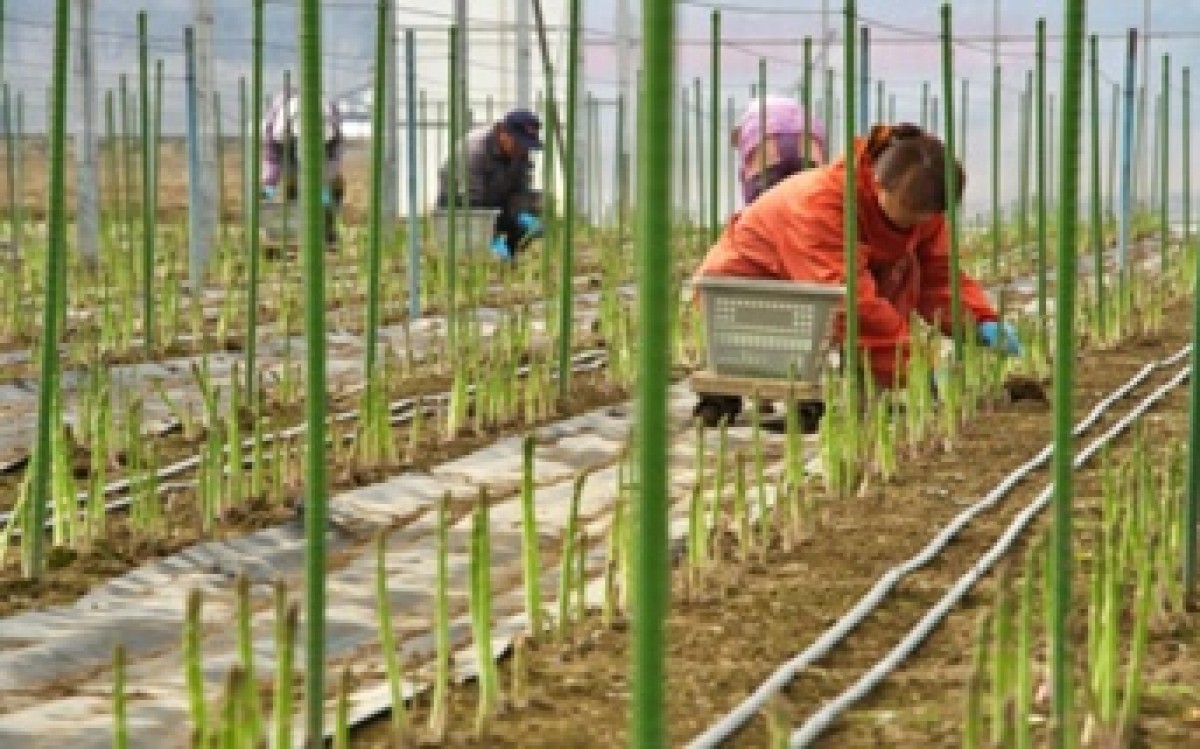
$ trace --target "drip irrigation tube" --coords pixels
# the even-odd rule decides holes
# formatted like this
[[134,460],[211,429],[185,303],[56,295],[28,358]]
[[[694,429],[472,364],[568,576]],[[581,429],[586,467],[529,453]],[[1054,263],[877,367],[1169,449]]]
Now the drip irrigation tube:
[[[394,425],[406,423],[413,418],[419,400],[429,404],[424,413],[428,415],[436,412],[436,405],[448,403],[450,395],[446,392],[405,398],[389,404],[388,409],[393,415],[389,422]],[[573,371],[578,372],[594,371],[603,367],[607,361],[607,352],[598,348],[580,352],[573,357]],[[200,465],[201,457],[194,455],[160,469],[156,472],[157,482],[167,481]],[[306,432],[305,423],[279,431],[263,435],[261,439],[264,446],[272,444],[277,441],[294,438]],[[106,485],[104,489],[104,496],[121,493],[129,489],[136,479],[125,478]],[[331,415],[328,420],[332,423],[345,423],[359,419],[359,411],[354,410]],[[105,503],[106,511],[118,511],[126,509],[134,500],[130,497],[123,497]],[[158,494],[194,486],[194,482],[171,482],[158,485]],[[13,518],[13,511],[0,512],[0,531],[7,529]],[[81,505],[88,502],[88,492],[78,492],[76,501]],[[243,449],[250,450],[255,445],[252,437],[242,441]],[[516,371],[519,379],[528,375],[529,367],[523,366]],[[50,515],[43,526],[48,529],[53,529],[54,516]],[[243,465],[248,467],[253,465],[252,455],[247,454]],[[21,529],[13,528],[11,534],[13,538],[21,536]],[[468,386],[468,394],[474,394],[475,386]]]
[[[806,747],[849,707],[866,695],[895,668],[904,662],[980,578],[1006,554],[1028,525],[1050,503],[1054,488],[1053,482],[1045,488],[1032,503],[1019,513],[999,539],[947,592],[894,649],[878,662],[856,683],[822,708],[791,735],[790,747]],[[1167,394],[1189,378],[1192,369],[1190,364],[1181,370],[1075,457],[1073,465],[1077,470],[1113,438],[1124,431]]]
[[[1007,476],[983,498],[960,513],[915,556],[886,572],[857,603],[805,650],[779,668],[744,701],[733,710],[688,744],[689,749],[706,749],[716,747],[728,739],[752,717],[764,708],[770,699],[793,680],[803,670],[825,657],[882,603],[887,596],[903,578],[933,561],[961,530],[977,516],[997,504],[1021,481],[1030,473],[1046,464],[1053,452],[1053,445],[1047,445],[1042,451]],[[1192,352],[1190,344],[1166,359],[1146,364],[1130,379],[1107,396],[1076,426],[1073,433],[1078,435],[1090,428],[1118,401],[1124,398],[1154,373],[1172,366]],[[1104,442],[1111,438],[1111,434],[1105,434]],[[1180,374],[1184,378],[1190,368]],[[1144,402],[1140,409],[1148,408]]]

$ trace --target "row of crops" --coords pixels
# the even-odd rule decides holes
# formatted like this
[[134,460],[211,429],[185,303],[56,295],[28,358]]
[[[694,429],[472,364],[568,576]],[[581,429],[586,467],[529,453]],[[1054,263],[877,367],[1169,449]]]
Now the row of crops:
[[[199,285],[189,230],[158,212],[160,140],[151,117],[145,13],[139,14],[141,129],[110,150],[110,201],[96,258],[72,252],[66,205],[67,1],[57,1],[46,222],[25,221],[14,199],[5,226],[18,252],[0,279],[0,360],[7,427],[0,476],[0,580],[10,625],[48,604],[63,604],[82,632],[115,612],[91,615],[69,605],[212,540],[253,543],[259,534],[291,527],[304,552],[268,584],[247,569],[216,584],[179,576],[153,595],[186,599],[170,621],[169,659],[133,639],[100,639],[66,684],[93,699],[115,746],[143,745],[148,725],[198,746],[513,744],[569,745],[585,715],[597,745],[808,745],[836,727],[1003,558],[966,645],[970,665],[953,695],[955,740],[967,746],[1126,745],[1135,734],[1157,664],[1149,653],[1188,619],[1194,591],[1197,486],[1192,421],[1182,418],[1197,262],[1190,212],[1190,75],[1182,68],[1181,158],[1171,151],[1170,58],[1164,55],[1154,197],[1138,208],[1130,197],[1131,166],[1109,156],[1108,194],[1102,189],[1099,69],[1095,36],[1085,56],[1084,1],[1064,2],[1060,126],[1050,158],[1044,20],[1036,26],[1036,59],[1021,100],[1016,210],[1000,210],[1000,129],[993,128],[992,215],[968,230],[951,209],[953,263],[984,280],[1028,344],[1019,360],[1002,360],[961,332],[949,344],[917,322],[904,386],[888,392],[830,372],[820,384],[826,408],[817,435],[805,435],[794,408],[779,417],[755,405],[741,423],[692,424],[674,383],[704,363],[705,332],[687,280],[720,227],[721,11],[712,10],[711,115],[676,103],[674,2],[643,3],[637,173],[617,180],[614,221],[605,226],[576,214],[575,145],[582,73],[572,64],[560,113],[547,72],[545,184],[566,186],[545,238],[513,264],[496,262],[452,231],[443,243],[426,216],[390,228],[383,219],[383,138],[372,141],[368,221],[345,231],[342,249],[327,254],[319,223],[319,169],[302,171],[298,256],[261,245],[257,201],[225,225]],[[997,473],[1052,435],[1056,441],[1012,485],[1041,470],[1051,486],[1008,529],[988,526],[1004,543],[970,542],[969,574],[939,583],[954,595],[880,661],[809,691],[803,682],[907,577],[933,561],[952,536],[1008,502]],[[977,467],[987,499],[952,517],[947,502],[926,507],[945,539],[859,599],[824,593],[871,583],[848,555],[820,565],[823,536],[861,532],[837,521],[866,523],[894,496],[949,496]],[[441,467],[518,440],[519,456],[499,451],[494,476],[449,488],[414,513],[343,528],[337,499],[413,473],[452,483]],[[299,2],[304,163],[320,165],[321,2]],[[619,447],[582,467],[569,462],[555,424],[622,411]],[[349,653],[338,649],[326,615],[339,605],[330,577],[367,568],[356,580],[373,603]],[[727,627],[704,639],[702,619],[813,618],[784,632],[764,624],[758,658],[731,657],[737,687],[704,675],[755,638]],[[860,16],[846,1],[840,141],[858,134]],[[943,6],[941,128],[953,156],[957,131],[952,13]],[[1169,342],[1174,350],[1113,396],[1075,360],[1117,373]],[[449,56],[449,133],[463,131],[465,61]],[[263,2],[257,0],[250,102],[262,101]],[[1103,417],[1117,420],[1097,461],[1076,446]],[[815,111],[811,38],[801,45],[799,97]],[[428,611],[397,597],[397,578],[420,570]],[[981,443],[980,424],[1008,419],[1017,444]],[[1171,174],[1182,160],[1183,220],[1168,211]],[[390,0],[378,1],[377,61],[385,59]],[[16,181],[17,127],[8,129],[9,196]],[[570,46],[578,50],[582,2],[570,1]],[[847,326],[849,370],[859,367],[853,313]],[[153,705],[169,703],[172,727],[154,723]],[[764,579],[776,586],[767,603],[748,594]],[[1098,409],[1087,427],[1078,427],[1076,404]],[[13,659],[35,648],[6,633]],[[878,745],[879,737],[851,734],[844,745]],[[832,76],[820,105],[834,121]],[[1108,152],[1131,148],[1112,126]],[[814,580],[780,573],[813,564]],[[260,147],[251,127],[241,153]]]

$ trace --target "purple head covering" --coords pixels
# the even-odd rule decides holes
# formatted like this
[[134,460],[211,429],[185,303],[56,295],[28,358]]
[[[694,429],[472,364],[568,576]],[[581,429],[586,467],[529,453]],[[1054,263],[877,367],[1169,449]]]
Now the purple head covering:
[[[798,135],[805,133],[804,108],[792,98],[774,95],[767,95],[763,104],[756,98],[750,100],[734,133],[743,188],[748,203],[752,200],[752,194],[757,193],[746,181],[747,168],[753,154],[767,136]],[[808,135],[824,147],[825,141],[825,126],[818,118],[810,117]],[[796,160],[796,139],[790,138],[780,142],[780,155],[787,161]],[[763,131],[763,108],[765,108],[765,137]],[[787,171],[793,170],[789,165]]]

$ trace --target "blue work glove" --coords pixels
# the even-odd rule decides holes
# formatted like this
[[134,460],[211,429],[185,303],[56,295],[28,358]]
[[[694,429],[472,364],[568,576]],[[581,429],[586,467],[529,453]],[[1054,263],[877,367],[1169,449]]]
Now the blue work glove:
[[321,195],[322,205],[327,208],[331,206],[332,202],[332,195],[329,187],[323,185]]
[[516,220],[517,224],[523,235],[530,237],[538,237],[542,235],[543,229],[542,224],[539,218],[531,213],[527,212],[522,212],[517,215]]
[[499,259],[508,260],[512,260],[512,253],[507,243],[506,238],[502,235],[497,235],[492,241],[490,248],[493,255]]
[[263,185],[261,194],[263,199],[267,201],[270,201],[274,199],[276,192],[276,186],[272,185]]
[[978,338],[983,345],[996,349],[1009,356],[1020,356],[1022,351],[1016,330],[1012,325],[1006,322],[988,321],[979,324],[977,328]]

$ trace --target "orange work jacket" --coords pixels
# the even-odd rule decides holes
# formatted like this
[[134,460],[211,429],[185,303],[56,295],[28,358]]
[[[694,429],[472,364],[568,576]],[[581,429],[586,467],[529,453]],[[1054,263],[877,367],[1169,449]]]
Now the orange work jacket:
[[[888,388],[900,383],[909,352],[909,316],[914,311],[945,334],[951,333],[951,301],[948,224],[942,215],[906,230],[891,224],[880,207],[874,170],[861,140],[856,142],[857,174],[857,269],[860,346],[869,356],[871,368],[879,384]],[[843,220],[844,212],[845,162],[843,157],[827,166],[802,172],[784,180],[732,218],[695,275],[790,280],[843,285],[846,281]],[[961,299],[965,316],[977,323],[997,319],[997,315],[979,282],[961,273]],[[845,325],[838,323],[835,335],[840,340]]]

